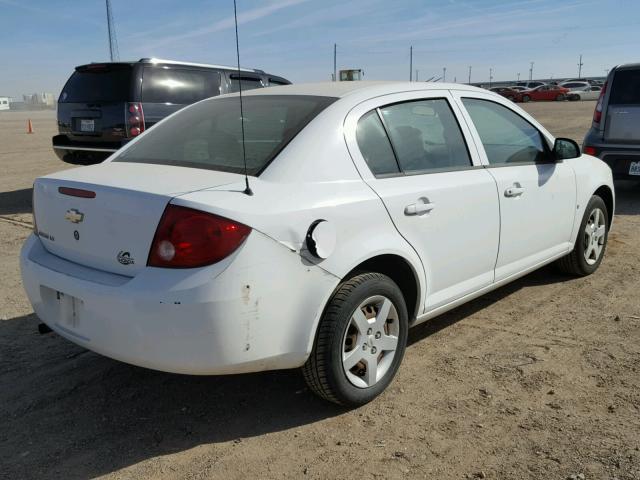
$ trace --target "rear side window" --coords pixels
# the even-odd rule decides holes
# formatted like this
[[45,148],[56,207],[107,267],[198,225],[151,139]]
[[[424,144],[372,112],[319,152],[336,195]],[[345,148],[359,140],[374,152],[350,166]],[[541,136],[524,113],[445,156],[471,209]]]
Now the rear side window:
[[114,102],[125,102],[130,100],[130,96],[132,76],[132,68],[128,65],[103,65],[97,64],[80,68],[74,72],[65,85],[59,98],[59,103]]
[[269,85],[276,86],[288,85],[291,84],[283,80],[271,78],[269,78]]
[[541,134],[535,127],[511,110],[497,103],[485,100],[469,98],[463,98],[463,103],[470,116],[482,142],[490,164],[495,165],[542,162],[547,160],[547,151]]
[[[244,173],[242,133],[240,118],[240,106],[237,97],[227,98],[213,98],[186,108],[158,124],[148,131],[134,144],[120,154],[114,161],[180,166],[240,173]],[[271,161],[311,120],[336,99],[332,97],[284,95],[243,96],[243,110],[247,172],[251,175],[258,175]]]
[[241,85],[243,91],[253,89],[264,87],[260,77],[256,77],[248,75],[244,75],[240,76],[236,74],[232,74],[229,76],[230,80],[230,92],[238,92]]
[[403,103],[382,107],[380,111],[397,157],[398,162],[403,172],[408,173],[417,173],[433,171],[457,169],[471,166],[471,161],[464,138],[456,119],[446,99],[430,99]]
[[142,102],[154,103],[190,104],[209,97],[219,95],[220,91],[220,74],[216,71],[204,71],[156,67],[145,67],[143,71],[142,94]]
[[615,72],[614,79],[610,94],[609,103],[614,105],[627,104],[640,104],[640,70],[619,70]]
[[399,169],[390,143],[376,109],[364,115],[358,122],[356,135],[359,148],[372,173],[377,176],[382,175],[399,173]]

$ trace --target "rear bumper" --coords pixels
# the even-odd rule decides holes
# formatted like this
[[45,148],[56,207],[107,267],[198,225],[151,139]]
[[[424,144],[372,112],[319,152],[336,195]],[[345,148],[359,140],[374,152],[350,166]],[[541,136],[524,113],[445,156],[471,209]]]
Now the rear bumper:
[[630,168],[632,162],[640,162],[640,144],[616,144],[604,142],[601,137],[601,133],[596,131],[592,128],[585,137],[583,144],[583,149],[588,146],[595,149],[595,155],[606,163],[612,170],[614,179],[633,179],[640,180],[640,176],[629,174]]
[[210,267],[178,270],[147,268],[133,278],[97,271],[59,258],[46,251],[37,237],[31,235],[21,251],[21,267],[24,287],[36,313],[42,321],[63,337],[92,351],[128,363],[157,370],[189,374],[227,374],[299,367],[306,361],[315,323],[338,280],[320,269],[304,266],[298,255],[254,230],[243,246],[231,258]]
[[59,158],[66,163],[79,164],[86,164],[99,163],[103,161],[129,141],[124,139],[122,142],[97,142],[93,141],[82,142],[70,140],[65,134],[57,135],[52,138],[52,144],[54,151]]

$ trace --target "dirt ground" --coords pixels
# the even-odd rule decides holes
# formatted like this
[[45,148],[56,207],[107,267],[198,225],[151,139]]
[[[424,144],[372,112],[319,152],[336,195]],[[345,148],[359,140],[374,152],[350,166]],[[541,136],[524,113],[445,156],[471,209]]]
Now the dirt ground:
[[[298,371],[219,377],[192,377],[160,373],[123,364],[86,351],[53,334],[38,335],[37,321],[23,292],[19,275],[18,252],[29,232],[31,187],[34,177],[64,168],[49,148],[55,128],[53,112],[27,113],[1,112],[0,117],[0,389],[0,479],[46,478],[179,479],[315,478],[544,479],[640,479],[640,188],[634,184],[617,184],[618,209],[605,260],[596,275],[581,279],[566,278],[548,267],[414,329],[399,376],[381,398],[360,409],[348,411],[323,402],[310,395]],[[555,134],[581,140],[590,123],[594,102],[528,104],[524,106]],[[24,133],[28,116],[34,121],[35,135]]]

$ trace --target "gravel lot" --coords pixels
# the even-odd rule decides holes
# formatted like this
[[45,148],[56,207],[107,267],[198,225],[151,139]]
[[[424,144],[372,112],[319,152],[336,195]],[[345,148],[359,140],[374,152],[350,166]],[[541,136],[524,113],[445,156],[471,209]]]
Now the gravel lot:
[[[18,249],[29,233],[31,184],[36,176],[67,167],[51,152],[50,139],[55,130],[55,112],[0,112],[0,278],[0,479],[37,478],[200,479],[292,478],[569,479],[640,479],[640,188],[632,183],[617,184],[618,207],[605,261],[595,275],[582,279],[564,278],[548,267],[418,327],[410,333],[410,344],[397,379],[380,399],[358,410],[346,411],[313,398],[297,371],[222,377],[194,377],[166,374],[129,366],[86,351],[57,336],[36,334],[37,321],[20,286]],[[526,104],[526,108],[555,134],[581,140],[590,123],[594,102]],[[36,134],[25,134],[27,117],[32,118]]]

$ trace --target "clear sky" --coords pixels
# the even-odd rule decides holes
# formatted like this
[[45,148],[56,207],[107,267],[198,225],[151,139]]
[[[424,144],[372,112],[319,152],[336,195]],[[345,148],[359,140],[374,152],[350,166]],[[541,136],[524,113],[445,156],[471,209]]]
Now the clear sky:
[[[468,67],[472,65],[472,82],[488,81],[490,67],[494,72],[494,80],[528,78],[530,62],[534,61],[534,77],[566,78],[577,75],[578,56],[583,53],[584,75],[604,75],[606,69],[619,63],[640,61],[640,0],[238,0],[241,60],[243,66],[263,69],[296,82],[328,80],[333,70],[333,43],[338,44],[338,68],[363,68],[366,79],[409,79],[409,46],[414,46],[414,66],[421,79],[442,75],[443,67],[447,68],[446,81],[467,82]],[[0,0],[0,95],[19,96],[24,93],[48,91],[58,94],[74,66],[88,62],[108,60],[108,49],[105,4],[104,0]],[[232,0],[111,0],[121,60],[153,56],[181,60],[228,64],[235,64]]]

